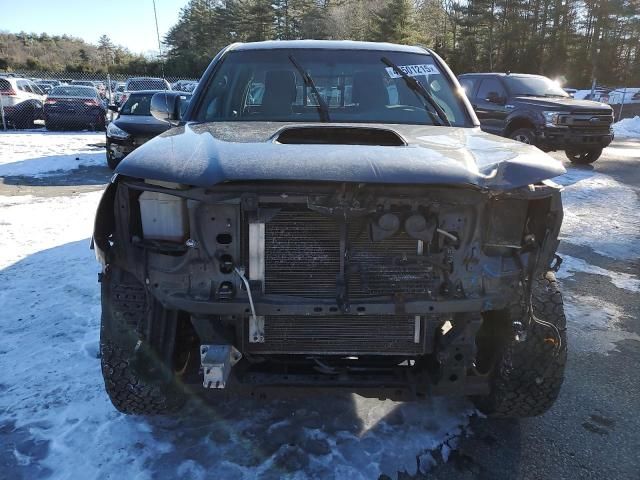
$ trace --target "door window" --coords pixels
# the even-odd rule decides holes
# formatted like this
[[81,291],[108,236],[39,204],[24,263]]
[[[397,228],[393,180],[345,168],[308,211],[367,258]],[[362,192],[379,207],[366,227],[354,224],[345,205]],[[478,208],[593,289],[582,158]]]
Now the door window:
[[489,98],[500,98],[504,99],[506,97],[506,93],[500,81],[494,78],[486,78],[481,81],[478,92],[477,98],[483,101],[488,101]]
[[475,87],[477,82],[475,78],[465,77],[466,78],[461,78],[459,81],[468,98],[474,98],[473,96]]
[[17,80],[16,84],[17,84],[18,89],[25,92],[32,93],[32,89],[31,88],[26,81],[22,80]]

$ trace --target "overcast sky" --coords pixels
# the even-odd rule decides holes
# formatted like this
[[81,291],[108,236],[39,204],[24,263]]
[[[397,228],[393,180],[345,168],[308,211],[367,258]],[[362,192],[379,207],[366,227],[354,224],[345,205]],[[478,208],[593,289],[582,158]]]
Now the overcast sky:
[[[65,34],[80,38],[95,44],[102,34],[107,34],[115,44],[122,45],[137,53],[157,53],[158,49],[152,0],[108,0],[102,1],[72,0],[29,0],[25,2],[18,0],[0,0],[0,30],[16,33],[22,31],[30,33]],[[177,21],[180,9],[187,4],[189,0],[156,0],[157,14],[161,40],[164,35]]]

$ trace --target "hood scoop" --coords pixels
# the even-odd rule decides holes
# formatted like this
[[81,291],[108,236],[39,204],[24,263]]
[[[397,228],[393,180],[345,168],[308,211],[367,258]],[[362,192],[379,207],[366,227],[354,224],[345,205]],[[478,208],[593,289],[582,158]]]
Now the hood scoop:
[[305,126],[303,127],[296,127],[286,128],[282,130],[275,136],[274,141],[281,144],[320,144],[343,145],[390,146],[406,146],[406,143],[401,136],[392,130],[382,128],[366,127],[316,126]]

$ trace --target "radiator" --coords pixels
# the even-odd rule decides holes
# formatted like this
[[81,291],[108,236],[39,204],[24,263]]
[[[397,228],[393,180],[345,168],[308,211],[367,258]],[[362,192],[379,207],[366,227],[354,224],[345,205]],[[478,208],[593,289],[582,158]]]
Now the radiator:
[[265,316],[265,343],[250,343],[246,345],[247,351],[254,353],[285,354],[361,355],[401,354],[408,355],[425,353],[424,330],[426,326],[424,318],[411,315],[335,315],[331,316],[309,316],[305,317],[289,316]]
[[[335,298],[337,294],[336,282],[340,271],[340,226],[334,219],[309,210],[295,211],[281,211],[265,225],[264,289],[266,294],[280,294],[318,298]],[[423,298],[430,298],[440,282],[432,266],[427,263],[416,263],[415,259],[419,250],[418,241],[401,231],[390,238],[374,242],[369,240],[367,219],[361,219],[348,222],[348,243],[346,267],[350,299],[375,296],[419,295]]]

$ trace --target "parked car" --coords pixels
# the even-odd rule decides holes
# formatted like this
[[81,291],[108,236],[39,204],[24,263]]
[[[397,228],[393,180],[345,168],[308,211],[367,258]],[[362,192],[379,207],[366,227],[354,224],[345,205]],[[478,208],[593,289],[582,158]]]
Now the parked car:
[[136,77],[127,79],[124,90],[120,99],[121,104],[126,101],[130,94],[135,91],[150,90],[171,90],[171,86],[165,79],[152,77]]
[[123,83],[117,83],[116,87],[114,89],[114,102],[117,106],[122,104],[121,99],[123,93],[125,89],[125,84]]
[[[113,110],[118,112],[118,117],[108,125],[106,133],[106,154],[108,166],[114,169],[123,158],[135,149],[157,135],[169,129],[172,125],[165,121],[159,120],[152,116],[150,110],[151,97],[159,90],[144,90],[132,92],[126,102],[119,108],[112,106]],[[188,106],[191,94],[184,93],[179,96],[182,111]]]
[[198,82],[196,81],[184,80],[180,80],[176,82],[171,86],[173,90],[177,91],[188,92],[190,93],[194,91],[198,84]]
[[610,144],[613,139],[613,110],[606,104],[590,101],[582,101],[572,98],[554,82],[546,77],[538,75],[489,73],[475,73],[458,76],[460,81],[481,123],[481,128],[486,132],[507,137],[536,146],[545,151],[564,150],[567,157],[571,162],[579,164],[591,164],[599,158],[604,147]]
[[588,89],[578,90],[574,92],[573,97],[577,100],[588,100],[602,102],[608,102],[608,96],[611,89],[601,88],[599,87],[594,90]]
[[44,94],[48,94],[51,90],[53,87],[53,85],[47,83],[39,82],[34,82],[41,90]]
[[15,128],[31,128],[36,120],[42,119],[42,115],[44,98],[44,92],[34,83],[28,79],[16,77],[5,77],[0,79],[0,101],[3,107],[4,115],[6,124]]
[[104,130],[106,109],[95,88],[91,86],[75,85],[56,86],[47,97],[44,103],[44,113],[45,125],[48,130],[71,129],[81,129]]
[[57,80],[41,80],[34,83],[46,94],[50,92],[53,87],[61,85],[61,82]]
[[[150,414],[176,411],[186,400],[185,384],[258,393],[264,388],[338,387],[377,397],[410,399],[429,394],[470,395],[485,414],[515,417],[539,415],[552,405],[560,390],[566,359],[566,335],[562,301],[553,272],[562,214],[560,187],[545,180],[566,172],[561,164],[535,147],[482,132],[474,112],[449,68],[433,51],[421,47],[364,42],[280,41],[231,45],[220,52],[211,63],[185,114],[180,114],[180,92],[157,92],[151,99],[151,115],[175,126],[130,153],[119,165],[98,206],[92,244],[102,265],[101,361],[106,390],[116,408],[125,413]],[[340,91],[338,101],[327,102],[316,86],[317,81],[328,92]],[[247,94],[257,82],[264,87],[261,95],[250,100]]]
[[627,87],[629,88],[619,88],[609,92],[609,104],[611,105],[626,104],[624,105],[633,104],[640,104],[640,88]]
[[92,87],[97,89],[95,82],[87,80],[74,80],[69,83],[71,85]]
[[71,85],[86,86],[95,88],[101,98],[106,98],[106,92],[105,85],[101,82],[96,81],[80,80],[75,80],[70,83]]

